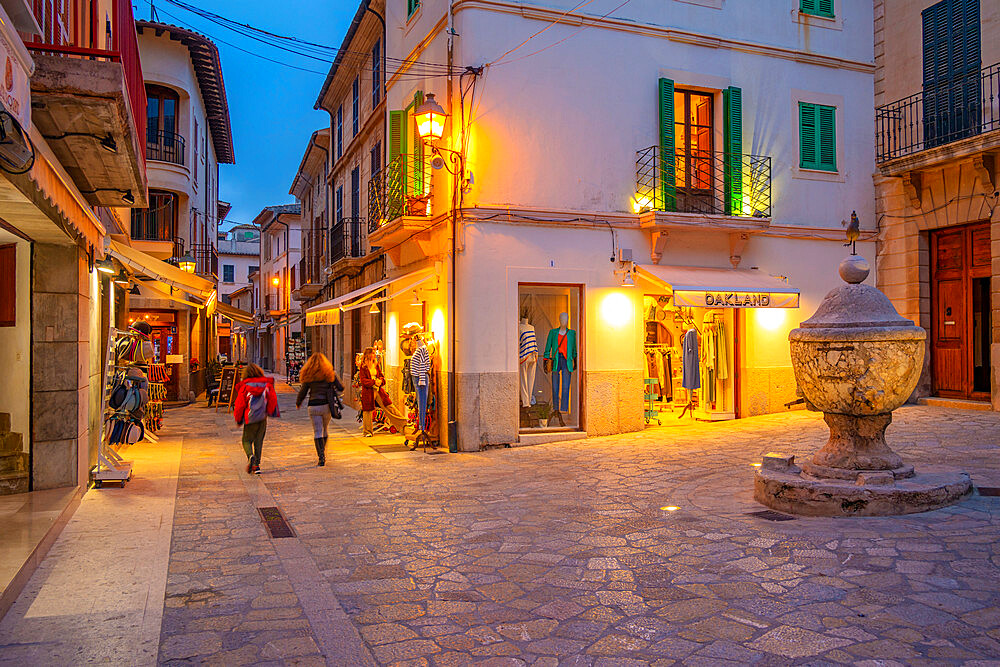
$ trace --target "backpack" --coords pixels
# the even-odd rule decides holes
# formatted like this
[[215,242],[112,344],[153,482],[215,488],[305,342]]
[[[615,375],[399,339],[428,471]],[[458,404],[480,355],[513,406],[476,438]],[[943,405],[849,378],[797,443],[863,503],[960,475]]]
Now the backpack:
[[266,389],[259,394],[251,396],[248,402],[245,421],[247,424],[263,422],[267,416],[267,406]]

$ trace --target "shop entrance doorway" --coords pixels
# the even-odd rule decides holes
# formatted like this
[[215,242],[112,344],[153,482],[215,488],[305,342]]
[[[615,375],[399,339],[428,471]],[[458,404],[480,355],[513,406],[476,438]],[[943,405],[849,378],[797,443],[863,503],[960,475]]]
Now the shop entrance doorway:
[[931,236],[932,362],[932,387],[936,396],[976,400],[990,400],[990,348],[989,337],[991,329],[990,294],[990,223],[977,223],[933,232]]

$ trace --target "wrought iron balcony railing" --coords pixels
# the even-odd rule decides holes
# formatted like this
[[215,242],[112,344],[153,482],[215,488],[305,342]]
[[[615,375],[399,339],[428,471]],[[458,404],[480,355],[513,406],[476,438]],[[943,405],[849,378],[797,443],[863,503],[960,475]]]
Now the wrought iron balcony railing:
[[[302,231],[302,258],[299,264],[300,285],[315,284],[323,284],[322,270],[326,265],[328,254],[328,231],[321,227],[306,229]],[[323,224],[321,219],[318,224]]]
[[181,165],[185,165],[185,139],[180,135],[173,132],[149,129],[146,134],[147,159],[163,161]]
[[330,262],[332,263],[344,258],[364,256],[364,251],[362,235],[364,220],[360,216],[340,219],[333,227],[330,234]]
[[426,216],[430,214],[430,198],[432,187],[431,155],[429,150],[415,156],[407,154],[398,156],[389,162],[386,167],[369,181],[369,231],[374,231],[380,227],[404,215],[413,216]]
[[634,207],[636,212],[651,210],[756,217],[771,217],[771,157],[703,151],[677,151],[666,153],[657,145],[636,152],[636,191]]
[[191,244],[191,251],[196,263],[195,273],[202,276],[218,279],[218,256],[216,248],[210,244]]
[[1000,128],[1000,62],[981,69],[974,75],[927,87],[920,92],[876,108],[876,161],[881,163]]

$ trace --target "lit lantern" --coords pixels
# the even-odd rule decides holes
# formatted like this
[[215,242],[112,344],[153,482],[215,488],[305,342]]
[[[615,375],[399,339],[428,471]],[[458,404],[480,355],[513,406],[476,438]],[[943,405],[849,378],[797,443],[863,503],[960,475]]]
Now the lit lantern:
[[272,285],[276,287],[280,285],[280,279],[276,274],[271,280]]
[[435,142],[443,136],[445,119],[449,116],[436,101],[434,93],[428,93],[423,103],[417,107],[414,114],[419,135],[424,141]]
[[195,259],[188,253],[186,253],[177,260],[178,267],[183,271],[190,273],[194,273],[196,264]]

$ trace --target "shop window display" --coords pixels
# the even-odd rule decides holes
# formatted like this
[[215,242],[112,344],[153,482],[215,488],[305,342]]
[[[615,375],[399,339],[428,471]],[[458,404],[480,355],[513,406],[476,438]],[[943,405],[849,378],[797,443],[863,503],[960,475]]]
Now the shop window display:
[[580,336],[581,325],[580,288],[576,286],[554,285],[521,285],[519,289],[518,358],[518,391],[521,430],[579,428],[581,408],[580,397],[580,354],[583,342]]
[[644,295],[643,309],[645,324],[644,367],[645,375],[645,423],[663,423],[667,412],[680,417],[689,414],[697,419],[718,420],[735,418],[735,390],[734,348],[735,317],[733,309],[678,307],[673,304],[671,295]]

